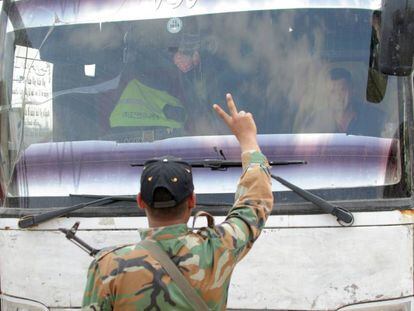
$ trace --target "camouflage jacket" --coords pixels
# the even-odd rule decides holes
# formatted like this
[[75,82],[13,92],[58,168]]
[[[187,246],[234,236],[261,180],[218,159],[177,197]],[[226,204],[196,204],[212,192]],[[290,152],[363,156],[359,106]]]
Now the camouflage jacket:
[[[208,305],[210,310],[222,310],[226,308],[230,278],[236,263],[243,258],[250,249],[262,230],[273,206],[273,198],[267,160],[259,151],[242,153],[243,174],[239,182],[234,205],[228,214],[225,221],[217,226],[205,227],[193,233],[185,224],[142,230],[141,239],[152,239],[157,241],[160,247],[165,250],[187,279]],[[193,310],[181,291],[161,267],[159,263],[150,256],[147,250],[138,243],[101,252],[90,265],[83,303],[83,310]]]

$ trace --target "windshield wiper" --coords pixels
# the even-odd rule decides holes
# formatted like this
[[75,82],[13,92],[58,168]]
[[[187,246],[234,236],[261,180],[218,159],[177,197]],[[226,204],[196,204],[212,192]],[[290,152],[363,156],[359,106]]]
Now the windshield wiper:
[[[350,226],[354,223],[354,218],[351,212],[344,208],[332,204],[320,197],[315,195],[308,191],[299,187],[276,175],[270,174],[271,177],[297,194],[304,199],[320,208],[325,212],[331,214],[336,217],[339,224],[346,226]],[[213,170],[225,170],[230,167],[242,167],[242,161],[234,161],[226,160],[223,154],[221,153],[224,159],[207,159],[202,161],[188,162],[192,167],[199,168],[209,168]],[[297,160],[292,161],[269,161],[269,165],[271,166],[290,165],[307,164],[307,161]],[[131,166],[143,166],[143,162],[138,164],[131,164]]]
[[[192,167],[197,168],[209,168],[213,170],[225,170],[231,167],[241,167],[242,165],[241,161],[234,161],[223,159],[204,159],[206,160],[198,161],[188,162]],[[279,166],[292,165],[307,164],[307,162],[302,160],[292,160],[288,161],[269,161],[269,166]],[[144,163],[135,163],[130,165],[133,167],[139,167],[144,166]]]
[[[94,205],[99,206],[112,203],[118,201],[135,201],[135,197],[129,196],[106,196],[104,197],[100,196],[96,196],[100,198],[89,202],[87,202],[78,204],[68,207],[36,215],[27,215],[21,218],[18,222],[19,228],[28,228],[32,227],[49,220],[59,217],[63,216],[71,212],[81,209],[85,207]],[[70,195],[73,196],[84,196],[82,195]],[[83,197],[96,197],[94,196],[85,196]]]
[[270,174],[271,177],[300,196],[304,199],[314,204],[322,209],[327,213],[331,214],[336,217],[339,224],[346,226],[350,226],[354,223],[354,218],[352,213],[346,209],[342,207],[336,206],[332,204],[318,196],[315,195],[310,192],[292,184],[284,179],[276,175]]

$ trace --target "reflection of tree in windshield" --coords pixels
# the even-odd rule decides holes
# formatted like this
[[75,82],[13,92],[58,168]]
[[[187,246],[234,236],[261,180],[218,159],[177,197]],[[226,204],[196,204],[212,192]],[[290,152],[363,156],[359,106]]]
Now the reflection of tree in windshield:
[[[219,15],[211,18],[212,32],[216,34],[222,33],[221,37],[217,36],[220,42],[217,56],[227,62],[228,80],[237,75],[236,95],[244,99],[239,101],[248,105],[247,110],[254,112],[260,121],[259,129],[268,133],[312,132],[337,132],[337,128],[333,115],[337,109],[338,101],[332,87],[329,72],[332,67],[341,66],[352,72],[354,80],[353,86],[359,89],[352,91],[359,101],[364,102],[366,67],[369,54],[368,48],[370,35],[369,16],[356,12],[345,20],[343,15],[317,11],[302,13],[288,11],[284,12],[263,12],[243,14],[231,14],[225,19]],[[356,24],[367,24],[355,33]]]

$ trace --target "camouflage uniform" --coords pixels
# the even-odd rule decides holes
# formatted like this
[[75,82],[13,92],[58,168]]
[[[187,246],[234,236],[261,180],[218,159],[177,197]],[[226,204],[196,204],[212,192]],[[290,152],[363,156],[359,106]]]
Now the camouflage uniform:
[[[192,232],[185,224],[142,230],[141,239],[154,239],[164,249],[208,305],[211,310],[222,310],[226,308],[230,278],[236,263],[243,258],[250,249],[262,230],[273,206],[273,198],[267,160],[259,151],[242,153],[243,173],[236,192],[236,202],[223,223],[216,226],[202,228],[196,232]],[[101,252],[91,264],[88,273],[88,278],[83,303],[84,310],[193,310],[181,291],[161,267],[139,243]]]

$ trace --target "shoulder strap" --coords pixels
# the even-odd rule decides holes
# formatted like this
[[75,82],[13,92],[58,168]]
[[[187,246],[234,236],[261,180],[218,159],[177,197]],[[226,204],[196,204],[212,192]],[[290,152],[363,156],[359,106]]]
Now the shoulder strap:
[[181,290],[192,306],[198,311],[208,311],[209,309],[207,305],[203,300],[198,294],[171,259],[164,250],[161,249],[157,244],[158,243],[148,240],[142,240],[140,243],[144,248],[148,250],[151,255],[158,261]]

